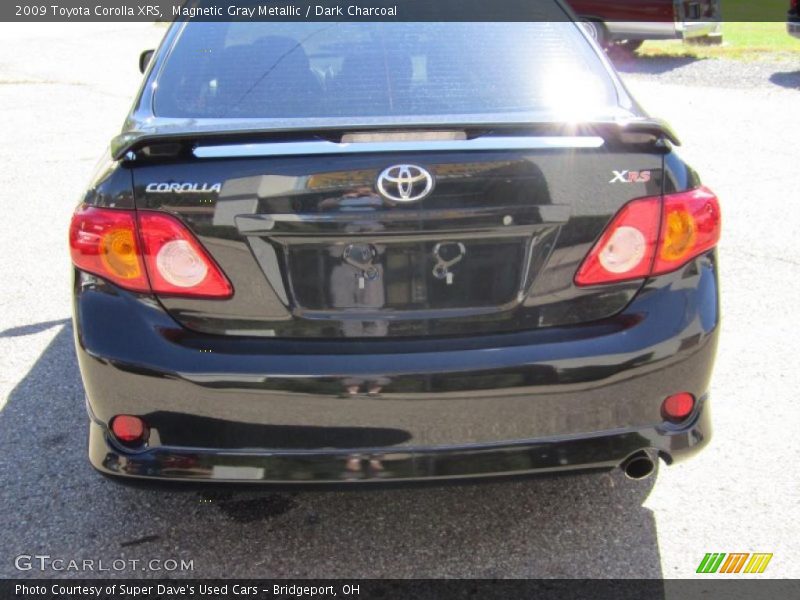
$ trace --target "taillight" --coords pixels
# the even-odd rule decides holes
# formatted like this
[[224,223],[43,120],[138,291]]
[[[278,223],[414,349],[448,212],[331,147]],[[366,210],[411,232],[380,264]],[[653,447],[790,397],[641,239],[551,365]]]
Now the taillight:
[[232,287],[220,269],[192,233],[177,219],[165,214],[153,212],[139,212],[138,219],[143,250],[152,289],[156,294],[169,295],[187,295],[211,298],[226,298],[232,296]]
[[657,197],[634,200],[623,207],[610,223],[584,260],[575,277],[576,284],[580,286],[598,285],[643,278],[652,275],[667,273],[676,270],[694,258],[715,247],[719,240],[721,228],[720,208],[716,196],[704,186],[690,191],[667,195],[662,199]]
[[691,191],[665,196],[659,246],[652,274],[661,274],[676,270],[693,258],[702,254],[716,246],[720,238],[721,228],[721,215],[718,200],[714,194],[706,188],[702,187]]
[[135,291],[146,292],[150,291],[137,236],[134,212],[130,211],[103,209],[82,205],[77,209],[72,218],[69,237],[72,262],[80,269],[103,277],[122,287]]
[[646,277],[651,271],[656,243],[658,239],[661,204],[659,198],[646,198],[631,202],[622,208],[606,229],[579,269],[575,279],[576,283],[583,286],[615,282]]
[[231,285],[220,269],[191,232],[178,220],[168,215],[152,212],[140,212],[84,206],[78,208],[73,217],[70,229],[70,249],[73,263],[80,269],[107,279],[123,288],[139,292],[151,292],[162,295],[174,295],[209,298],[229,298],[233,292]]

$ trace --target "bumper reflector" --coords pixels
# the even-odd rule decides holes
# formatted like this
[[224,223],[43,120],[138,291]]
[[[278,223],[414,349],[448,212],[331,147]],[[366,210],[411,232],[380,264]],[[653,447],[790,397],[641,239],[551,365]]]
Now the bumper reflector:
[[675,423],[679,423],[684,421],[692,414],[695,404],[695,399],[693,395],[687,392],[682,392],[668,397],[662,404],[662,415],[665,420]]
[[128,445],[138,445],[146,441],[148,430],[146,425],[143,420],[138,417],[126,415],[120,415],[113,418],[111,425],[112,432],[116,439],[122,443]]

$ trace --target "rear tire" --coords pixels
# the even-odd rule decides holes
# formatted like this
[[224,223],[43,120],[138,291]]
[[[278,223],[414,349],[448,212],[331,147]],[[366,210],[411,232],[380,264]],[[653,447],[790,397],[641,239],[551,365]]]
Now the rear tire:
[[640,49],[644,42],[644,40],[623,40],[615,42],[615,46],[629,54],[633,54],[639,49]]

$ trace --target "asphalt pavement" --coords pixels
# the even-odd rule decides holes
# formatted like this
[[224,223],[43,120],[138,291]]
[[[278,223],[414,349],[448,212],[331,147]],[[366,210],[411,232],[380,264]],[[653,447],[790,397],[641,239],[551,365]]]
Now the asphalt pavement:
[[[724,328],[711,392],[715,430],[712,444],[694,460],[660,469],[657,478],[632,483],[618,472],[507,482],[387,490],[286,492],[264,490],[158,491],[121,487],[96,474],[85,459],[87,425],[70,324],[69,271],[66,237],[69,217],[106,143],[119,129],[139,82],[138,53],[156,45],[164,29],[147,24],[62,24],[1,25],[0,90],[4,135],[0,150],[0,252],[0,577],[82,576],[179,577],[692,577],[705,552],[766,552],[775,554],[763,577],[800,577],[800,488],[798,484],[800,355],[800,187],[797,183],[800,91],[800,64],[746,64],[718,61],[633,59],[619,65],[636,96],[651,113],[670,120],[684,141],[684,155],[722,199],[725,226],[721,250]],[[93,561],[95,571],[53,570],[53,559]],[[51,556],[26,570],[27,556]],[[172,560],[192,564],[171,572]]]

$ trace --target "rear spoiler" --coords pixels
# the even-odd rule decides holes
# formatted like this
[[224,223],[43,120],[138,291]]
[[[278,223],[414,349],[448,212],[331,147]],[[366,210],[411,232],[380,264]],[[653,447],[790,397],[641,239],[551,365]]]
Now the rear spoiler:
[[[262,127],[249,123],[223,123],[200,126],[194,121],[145,130],[123,132],[111,141],[111,154],[115,160],[135,160],[139,158],[167,158],[185,155],[202,145],[247,144],[269,142],[328,141],[331,149],[341,146],[344,135],[367,134],[373,139],[383,133],[388,136],[400,132],[428,132],[432,130],[464,131],[467,138],[476,142],[484,136],[502,136],[505,141],[520,135],[547,136],[547,139],[556,140],[561,137],[599,136],[605,139],[617,139],[627,143],[666,142],[680,146],[680,140],[669,125],[660,119],[633,118],[622,120],[585,122],[580,124],[551,122],[541,123],[509,123],[417,125],[407,124],[395,125],[316,127],[312,129]],[[475,150],[489,149],[486,144],[473,143]],[[433,145],[432,150],[440,149]]]
[[647,118],[641,118],[618,124],[620,134],[640,134],[653,136],[654,138],[667,141],[676,146],[681,146],[681,141],[670,125],[665,121],[661,119]]

